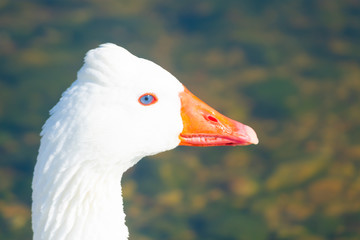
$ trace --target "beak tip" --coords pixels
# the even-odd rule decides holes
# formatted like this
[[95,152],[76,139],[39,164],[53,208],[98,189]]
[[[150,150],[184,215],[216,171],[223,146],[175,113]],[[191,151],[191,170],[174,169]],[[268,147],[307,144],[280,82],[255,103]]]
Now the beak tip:
[[245,125],[245,130],[249,138],[249,143],[257,145],[259,142],[256,132],[250,127]]

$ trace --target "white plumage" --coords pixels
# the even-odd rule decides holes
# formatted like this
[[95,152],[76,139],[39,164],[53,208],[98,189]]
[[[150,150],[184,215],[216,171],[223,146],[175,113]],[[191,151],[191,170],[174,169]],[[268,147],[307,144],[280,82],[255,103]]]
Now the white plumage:
[[[33,188],[32,222],[35,240],[78,239],[88,240],[97,239],[110,239],[124,240],[128,238],[128,230],[125,224],[125,215],[123,209],[120,181],[123,173],[143,157],[171,149],[183,142],[188,141],[179,137],[184,131],[186,122],[181,112],[184,104],[180,96],[185,90],[183,86],[175,77],[159,66],[150,61],[136,57],[124,49],[113,44],[103,44],[98,48],[88,52],[83,66],[78,73],[77,80],[66,90],[57,104],[51,111],[51,116],[43,126],[41,143],[34,173]],[[219,135],[211,135],[212,141],[223,140],[216,145],[244,145],[257,142],[256,133],[245,125],[242,129],[245,134],[241,135],[243,142],[230,143],[230,137],[223,138]],[[155,94],[157,102],[148,106],[140,103],[139,99],[144,93]],[[213,118],[210,123],[216,127],[216,122]],[[209,138],[207,131],[203,138]],[[183,145],[197,145],[191,142]],[[195,137],[200,138],[197,132]],[[204,143],[200,146],[208,145]]]

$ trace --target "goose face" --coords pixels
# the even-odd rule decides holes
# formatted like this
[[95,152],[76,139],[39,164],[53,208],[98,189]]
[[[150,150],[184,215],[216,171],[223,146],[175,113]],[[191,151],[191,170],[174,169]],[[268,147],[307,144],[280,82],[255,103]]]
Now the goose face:
[[[87,132],[81,135],[93,140],[92,146],[101,154],[103,159],[119,159],[128,167],[134,164],[143,157],[154,154],[174,148],[180,143],[179,135],[183,129],[183,125],[180,113],[181,105],[179,95],[184,89],[183,85],[171,74],[153,62],[134,56],[126,50],[113,44],[105,44],[99,48],[89,51],[85,58],[84,65],[78,74],[79,85],[87,86],[91,90],[86,90],[88,94],[86,105],[90,105],[91,109],[82,123],[87,125]],[[125,164],[127,160],[132,162]]]
[[[135,164],[140,158],[174,148],[178,145],[203,146],[240,145],[257,144],[258,140],[254,131],[249,127],[226,117],[217,112],[193,95],[173,76],[161,67],[150,61],[136,57],[124,49],[112,44],[105,44],[99,48],[89,51],[85,59],[85,63],[78,75],[78,82],[96,88],[89,97],[88,102],[91,106],[91,112],[88,116],[86,121],[95,142],[94,147],[108,155],[112,154],[123,159],[137,159],[129,164]],[[126,145],[126,149],[121,147]]]

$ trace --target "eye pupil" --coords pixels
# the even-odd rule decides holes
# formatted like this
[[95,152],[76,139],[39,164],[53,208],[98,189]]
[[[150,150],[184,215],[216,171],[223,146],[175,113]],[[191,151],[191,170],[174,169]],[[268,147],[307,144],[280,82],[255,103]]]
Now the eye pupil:
[[156,102],[157,100],[155,96],[151,94],[148,93],[143,95],[139,98],[139,102],[143,105],[150,105]]

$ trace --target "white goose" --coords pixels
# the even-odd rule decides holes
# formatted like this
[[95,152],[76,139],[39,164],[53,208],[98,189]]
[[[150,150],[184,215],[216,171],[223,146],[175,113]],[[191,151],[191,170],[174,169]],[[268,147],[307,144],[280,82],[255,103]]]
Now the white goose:
[[78,73],[77,79],[65,93],[57,104],[51,111],[51,116],[43,127],[41,143],[34,173],[33,187],[32,224],[34,235],[33,240],[70,240],[97,240],[124,240],[128,238],[128,230],[125,224],[125,216],[123,209],[120,181],[123,173],[145,156],[151,155],[174,148],[178,145],[205,146],[258,144],[258,140],[255,132],[249,127],[223,116],[194,96],[173,76],[161,67],[150,61],[136,57],[123,48],[112,44],[103,44],[98,48],[88,52],[83,66]]

